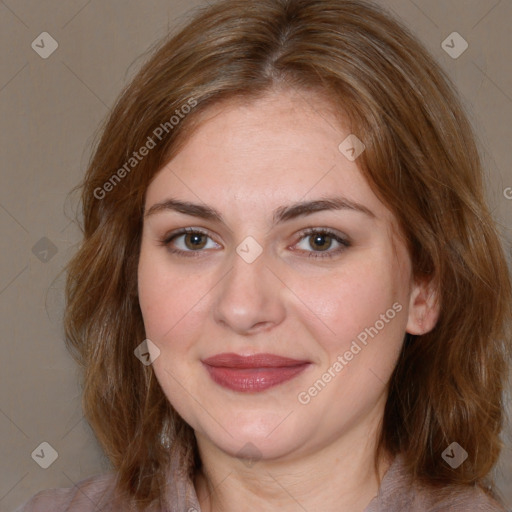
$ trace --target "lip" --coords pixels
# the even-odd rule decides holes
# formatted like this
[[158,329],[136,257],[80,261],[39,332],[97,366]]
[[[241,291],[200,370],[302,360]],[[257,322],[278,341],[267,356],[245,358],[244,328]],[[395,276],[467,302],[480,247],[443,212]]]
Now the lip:
[[235,391],[248,392],[259,392],[278,385],[292,379],[311,365],[310,361],[289,358],[267,353],[263,353],[246,356],[230,353],[223,353],[208,358],[202,361],[213,381],[222,386]]

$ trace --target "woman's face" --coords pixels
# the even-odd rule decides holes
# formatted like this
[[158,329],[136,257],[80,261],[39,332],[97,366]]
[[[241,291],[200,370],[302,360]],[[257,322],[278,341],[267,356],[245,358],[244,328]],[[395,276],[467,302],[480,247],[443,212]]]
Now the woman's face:
[[289,457],[314,452],[343,438],[367,443],[382,416],[388,384],[407,330],[414,332],[417,289],[412,280],[410,259],[402,242],[393,236],[394,217],[369,188],[352,157],[348,142],[338,148],[351,132],[341,128],[321,98],[314,99],[314,109],[298,93],[278,92],[248,103],[229,101],[211,108],[184,148],[156,176],[147,191],[138,277],[140,303],[147,336],[161,351],[153,363],[155,374],[170,402],[201,439],[234,456],[245,454],[262,458]]

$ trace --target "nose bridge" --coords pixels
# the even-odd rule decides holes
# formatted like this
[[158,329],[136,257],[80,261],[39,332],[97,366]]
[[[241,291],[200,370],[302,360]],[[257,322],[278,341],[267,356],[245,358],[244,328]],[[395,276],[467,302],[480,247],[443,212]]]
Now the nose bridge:
[[230,301],[240,301],[240,306],[248,301],[255,303],[261,302],[265,293],[265,287],[261,285],[269,279],[267,275],[269,271],[266,267],[266,255],[262,254],[252,261],[244,259],[245,258],[238,253],[233,255],[231,269],[222,288],[222,294],[224,299]]
[[241,243],[234,254],[231,263],[231,267],[219,289],[215,304],[214,311],[215,320],[240,333],[253,330],[256,326],[261,327],[278,323],[283,319],[284,309],[279,291],[279,281],[275,278],[267,267],[268,263],[268,257],[261,249],[257,255],[249,240],[248,244]]

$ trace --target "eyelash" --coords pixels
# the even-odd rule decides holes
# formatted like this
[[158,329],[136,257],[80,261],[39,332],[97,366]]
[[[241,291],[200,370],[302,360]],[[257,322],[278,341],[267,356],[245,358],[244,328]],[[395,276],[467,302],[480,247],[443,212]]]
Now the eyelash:
[[[338,249],[331,251],[304,251],[308,253],[308,257],[319,258],[332,258],[351,246],[351,244],[347,239],[343,238],[333,231],[326,228],[310,228],[300,232],[299,243],[302,239],[315,234],[322,235],[326,235],[330,237],[341,245]],[[201,257],[201,250],[193,251],[184,251],[170,247],[170,243],[180,236],[188,234],[199,234],[210,238],[207,232],[194,228],[183,228],[176,232],[172,233],[159,241],[159,245],[164,246],[172,253],[187,257]]]

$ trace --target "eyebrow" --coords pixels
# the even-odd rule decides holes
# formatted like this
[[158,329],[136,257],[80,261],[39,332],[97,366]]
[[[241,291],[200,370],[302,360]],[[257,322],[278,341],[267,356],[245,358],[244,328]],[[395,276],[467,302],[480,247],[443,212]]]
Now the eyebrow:
[[[311,201],[300,202],[287,206],[283,206],[276,209],[273,213],[273,225],[318,212],[334,210],[349,210],[362,213],[372,218],[376,218],[375,214],[365,206],[342,197],[329,197]],[[209,206],[173,199],[167,199],[151,206],[144,214],[144,218],[165,211],[175,211],[184,214],[208,220],[224,223],[222,216],[217,210]]]

